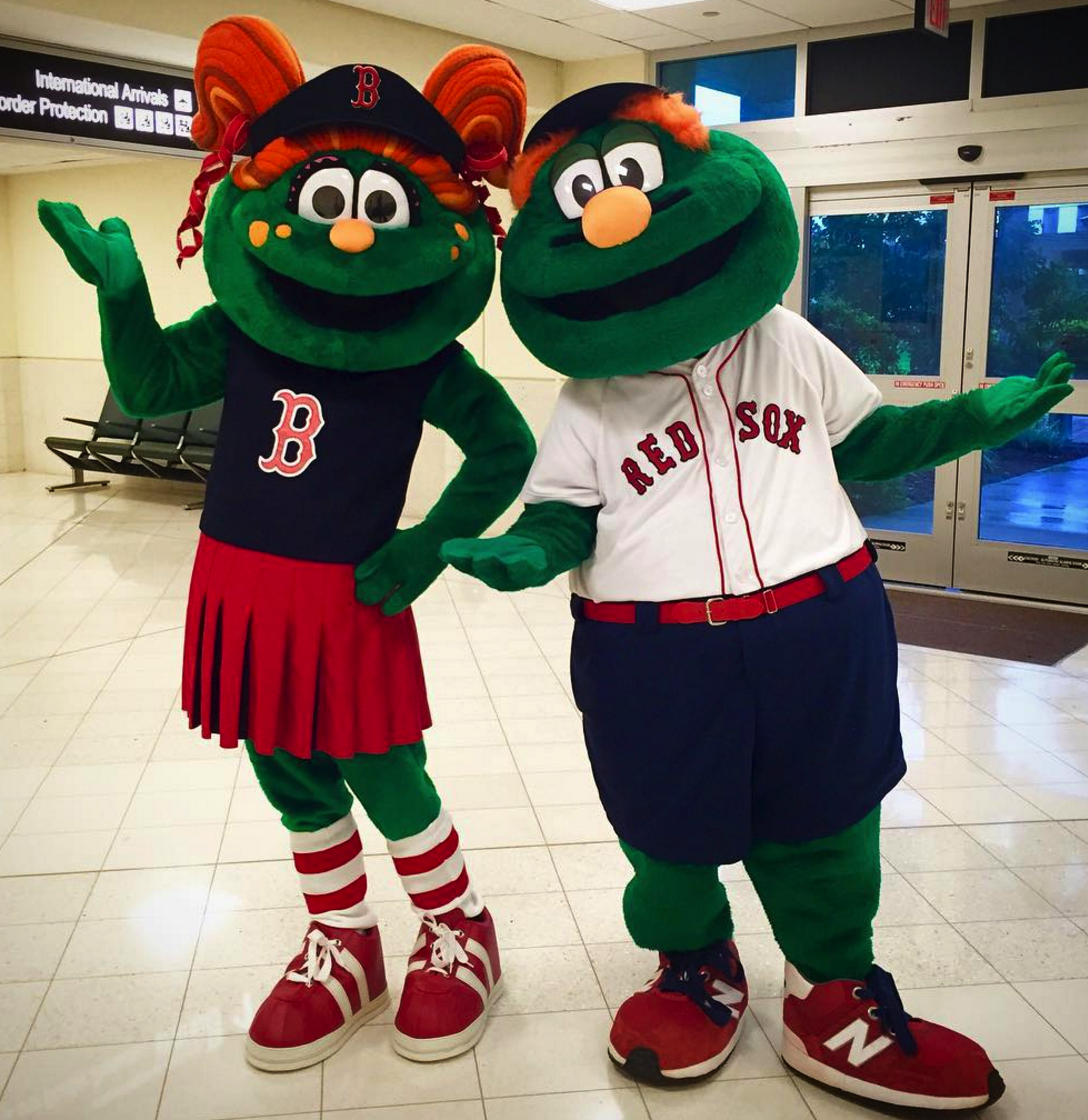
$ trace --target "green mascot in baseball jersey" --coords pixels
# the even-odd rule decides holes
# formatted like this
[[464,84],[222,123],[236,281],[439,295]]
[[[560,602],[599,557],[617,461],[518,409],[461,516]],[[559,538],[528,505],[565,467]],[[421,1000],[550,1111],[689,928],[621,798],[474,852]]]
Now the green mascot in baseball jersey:
[[[533,458],[534,441],[507,395],[455,340],[481,313],[492,290],[498,218],[480,178],[502,184],[524,128],[525,84],[509,57],[489,47],[461,46],[440,61],[421,91],[365,56],[306,81],[294,50],[280,31],[263,19],[232,16],[205,31],[197,54],[194,141],[207,152],[178,239],[179,263],[200,248],[204,197],[223,178],[207,209],[206,269],[215,300],[184,322],[160,328],[126,223],[109,217],[95,230],[71,204],[41,203],[41,219],[78,274],[97,288],[104,356],[113,392],[130,415],[149,418],[224,401],[186,618],[182,698],[192,726],[229,749],[244,742],[260,785],[285,824],[310,921],[301,949],[255,1015],[246,1045],[249,1062],[266,1070],[298,1069],[329,1056],[389,1001],[376,914],[367,902],[367,877],[352,805],[356,797],[381,834],[422,925],[412,947],[392,1038],[398,1053],[425,1062],[462,1053],[479,1039],[502,979],[494,922],[469,876],[455,829],[427,773],[423,733],[430,721],[411,603],[441,574],[441,542],[482,532],[515,498]],[[446,431],[466,454],[461,469],[420,524],[397,529],[424,422]]]
[[1057,354],[1033,378],[1008,378],[993,388],[909,409],[883,406],[873,383],[824,336],[778,303],[796,271],[799,237],[787,190],[768,158],[744,139],[705,128],[695,110],[654,87],[617,82],[578,93],[548,112],[530,133],[510,183],[517,207],[501,270],[503,300],[516,333],[535,356],[568,378],[524,491],[525,511],[508,533],[495,539],[448,542],[441,555],[494,588],[515,591],[572,571],[572,680],[598,792],[634,873],[623,898],[627,926],[636,944],[661,953],[657,976],[619,1008],[608,1045],[612,1060],[635,1078],[673,1084],[711,1074],[730,1056],[747,1013],[748,992],[719,866],[743,860],[786,958],[782,1056],[796,1071],[867,1099],[901,1105],[970,1110],[996,1100],[1004,1086],[982,1047],[960,1034],[906,1013],[891,975],[873,961],[872,924],[880,896],[879,805],[905,774],[896,686],[897,648],[892,617],[865,533],[839,482],[890,478],[1003,442],[1037,420],[1070,391],[1071,365]]

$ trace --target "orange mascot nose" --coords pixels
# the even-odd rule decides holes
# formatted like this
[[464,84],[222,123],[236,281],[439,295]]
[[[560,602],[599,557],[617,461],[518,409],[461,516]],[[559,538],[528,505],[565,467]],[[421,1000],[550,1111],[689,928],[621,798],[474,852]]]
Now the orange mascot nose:
[[367,223],[359,219],[350,218],[337,220],[330,228],[329,238],[333,246],[345,252],[352,253],[358,253],[370,248],[374,244],[375,237],[373,228]]
[[645,230],[650,220],[652,209],[647,195],[637,188],[630,186],[617,186],[608,188],[592,197],[585,207],[581,218],[583,234],[588,242],[598,248],[614,247],[635,239]]

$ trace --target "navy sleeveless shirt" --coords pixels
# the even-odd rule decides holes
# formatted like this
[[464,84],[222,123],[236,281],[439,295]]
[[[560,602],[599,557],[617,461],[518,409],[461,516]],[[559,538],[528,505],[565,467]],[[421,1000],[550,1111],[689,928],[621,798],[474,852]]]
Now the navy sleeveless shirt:
[[440,374],[460,354],[461,345],[453,342],[421,365],[369,372],[339,371],[301,363],[268,351],[234,328],[229,349],[223,410],[201,523],[202,532],[218,541],[270,554],[303,560],[359,564],[391,538],[403,509],[410,473],[422,433],[424,400]]

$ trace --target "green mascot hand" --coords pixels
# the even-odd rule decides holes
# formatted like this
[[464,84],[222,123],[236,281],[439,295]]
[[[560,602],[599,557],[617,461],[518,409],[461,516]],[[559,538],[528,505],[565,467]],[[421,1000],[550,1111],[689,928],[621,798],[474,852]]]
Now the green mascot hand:
[[538,543],[516,535],[505,535],[486,539],[461,539],[448,541],[441,548],[441,558],[455,568],[478,579],[495,590],[507,592],[540,586],[549,582],[556,574],[544,548]]
[[72,268],[82,279],[106,293],[116,293],[131,288],[142,280],[143,274],[128,225],[120,217],[106,218],[95,231],[75,204],[40,200],[38,206],[38,215],[43,226],[60,247]]
[[367,605],[381,604],[382,614],[393,615],[404,610],[429,587],[442,572],[446,565],[439,556],[439,541],[425,523],[402,530],[397,530],[393,537],[368,559],[355,568],[356,598]]
[[1034,378],[1018,376],[1008,377],[981,392],[971,394],[974,413],[985,434],[986,446],[999,446],[1038,421],[1063,399],[1074,391],[1069,382],[1075,368],[1064,352],[1057,352],[1046,360]]

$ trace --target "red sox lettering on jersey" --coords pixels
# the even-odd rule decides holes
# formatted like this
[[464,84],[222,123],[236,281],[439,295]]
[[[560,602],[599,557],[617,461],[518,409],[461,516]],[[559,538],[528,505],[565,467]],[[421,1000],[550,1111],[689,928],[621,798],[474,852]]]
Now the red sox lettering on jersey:
[[600,509],[595,553],[571,574],[572,591],[597,602],[678,599],[749,593],[822,567],[861,547],[866,534],[838,480],[832,449],[880,404],[880,392],[855,364],[803,319],[779,305],[738,338],[726,339],[702,356],[656,371],[565,383],[522,496],[526,504],[555,501]]
[[[798,455],[801,451],[799,434],[806,422],[805,417],[788,408],[784,408],[775,403],[769,403],[762,410],[761,423],[757,422],[758,403],[752,399],[738,403],[735,413],[739,424],[738,441],[743,444],[762,435],[769,443]],[[680,463],[699,457],[699,446],[689,426],[679,419],[663,429],[677,450]],[[660,477],[677,466],[677,459],[661,450],[656,433],[648,433],[636,446]],[[644,495],[655,480],[634,457],[628,456],[619,464],[623,475],[639,495]]]
[[[325,422],[320,401],[312,394],[296,393],[288,389],[279,389],[272,398],[281,403],[283,409],[281,419],[273,429],[274,444],[270,455],[258,457],[258,464],[261,470],[267,473],[276,473],[286,477],[297,477],[317,458],[316,439]],[[297,447],[297,452],[288,458],[288,450]]]

